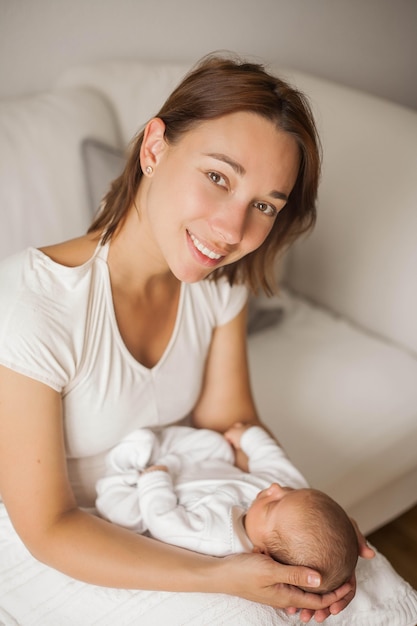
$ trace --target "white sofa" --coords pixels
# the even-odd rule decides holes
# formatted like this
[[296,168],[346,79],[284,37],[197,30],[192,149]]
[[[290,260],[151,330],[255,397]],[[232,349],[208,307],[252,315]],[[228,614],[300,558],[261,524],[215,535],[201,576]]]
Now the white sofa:
[[[279,72],[310,95],[324,147],[323,177],[320,191],[318,224],[313,234],[290,250],[283,270],[283,295],[267,302],[259,297],[259,307],[282,307],[284,312],[280,322],[249,336],[249,349],[254,391],[261,415],[311,483],[336,498],[358,521],[364,532],[370,532],[417,502],[417,112],[317,78],[286,70]],[[189,67],[185,65],[145,64],[138,61],[118,61],[76,68],[65,73],[51,92],[0,102],[0,254],[1,258],[28,245],[37,246],[73,237],[86,230],[103,180],[113,174],[120,160],[119,152],[143,123],[156,112],[166,95]]]

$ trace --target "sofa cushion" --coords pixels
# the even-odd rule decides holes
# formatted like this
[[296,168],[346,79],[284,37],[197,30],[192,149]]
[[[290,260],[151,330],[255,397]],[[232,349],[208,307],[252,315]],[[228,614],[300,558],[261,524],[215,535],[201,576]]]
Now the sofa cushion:
[[[407,353],[364,332],[344,320],[289,294],[285,294],[283,318],[278,328],[264,331],[249,338],[249,357],[253,390],[261,418],[278,438],[294,462],[313,486],[330,494],[349,511],[357,510],[361,502],[415,468],[417,444],[417,360]],[[385,512],[378,511],[375,518],[358,519],[363,531],[370,531],[376,522],[382,523],[394,513],[389,503]]]
[[0,231],[0,259],[30,245],[38,247],[83,234],[91,220],[81,156],[81,142],[87,136],[117,145],[119,140],[116,122],[111,108],[104,98],[90,89],[75,87],[13,100],[1,101],[0,106],[0,206],[2,227]]

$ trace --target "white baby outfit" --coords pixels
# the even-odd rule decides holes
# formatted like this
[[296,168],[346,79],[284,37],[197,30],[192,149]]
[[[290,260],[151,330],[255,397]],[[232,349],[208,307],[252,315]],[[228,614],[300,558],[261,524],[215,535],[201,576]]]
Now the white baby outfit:
[[[243,523],[243,517],[259,491],[270,486],[274,482],[295,488],[308,487],[307,482],[272,438],[262,428],[254,426],[243,433],[240,446],[249,458],[249,473],[243,472],[233,465],[234,457],[231,447],[221,434],[209,430],[175,426],[155,433],[147,429],[135,431],[121,442],[107,457],[108,475],[98,482],[96,508],[107,519],[141,533],[148,531],[154,538],[196,551],[217,556],[252,551],[253,546],[246,534]],[[141,472],[148,464],[166,464],[170,471]]]

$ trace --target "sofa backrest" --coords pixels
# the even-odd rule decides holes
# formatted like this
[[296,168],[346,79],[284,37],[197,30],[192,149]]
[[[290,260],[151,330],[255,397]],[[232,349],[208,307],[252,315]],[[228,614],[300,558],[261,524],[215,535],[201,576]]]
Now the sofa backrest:
[[72,87],[17,99],[0,101],[0,259],[29,246],[37,247],[62,241],[82,234],[87,228],[92,218],[85,177],[81,146],[85,137],[92,137],[105,142],[115,143],[119,141],[118,130],[113,110],[103,97],[89,88]]
[[295,81],[311,98],[323,144],[323,174],[319,194],[317,227],[307,239],[295,245],[288,264],[286,280],[290,287],[318,304],[417,353],[417,112],[354,90],[297,73]]
[[192,64],[179,64],[137,61],[133,60],[102,62],[68,69],[58,80],[58,86],[65,87],[83,86],[93,88],[105,96],[112,105],[117,115],[123,142],[127,146],[137,132],[160,108],[166,98],[190,68]]

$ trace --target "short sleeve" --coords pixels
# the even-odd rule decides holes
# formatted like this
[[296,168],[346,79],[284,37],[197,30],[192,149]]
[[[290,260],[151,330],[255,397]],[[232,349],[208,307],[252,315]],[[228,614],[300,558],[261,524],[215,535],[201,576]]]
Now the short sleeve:
[[248,291],[246,287],[242,285],[236,285],[230,288],[229,294],[227,299],[227,303],[222,311],[218,321],[218,325],[224,325],[230,321],[239,314],[247,302],[248,298]]
[[241,311],[245,305],[248,299],[248,291],[245,285],[235,285],[231,286],[226,279],[221,279],[217,281],[206,280],[201,283],[208,292],[206,296],[210,303],[212,309],[215,326],[221,326],[226,324],[236,317]]
[[42,292],[40,276],[33,264],[33,252],[29,250],[3,261],[0,267],[0,361],[2,365],[45,384],[60,392],[67,383],[71,374],[71,350],[68,350],[68,321],[60,301]]

